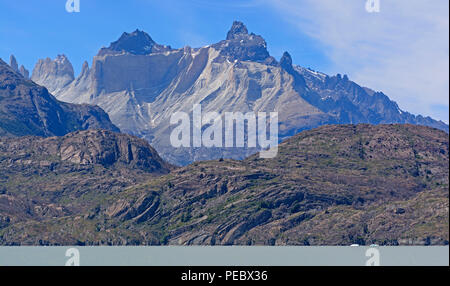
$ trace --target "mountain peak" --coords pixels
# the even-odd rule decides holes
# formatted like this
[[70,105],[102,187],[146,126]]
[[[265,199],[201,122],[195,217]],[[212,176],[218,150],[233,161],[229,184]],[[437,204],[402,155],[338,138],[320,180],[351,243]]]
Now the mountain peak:
[[153,46],[157,43],[145,32],[137,29],[131,33],[124,32],[118,40],[112,43],[109,48],[110,50],[119,51],[125,51],[134,54],[138,54],[142,55],[151,53]]
[[237,37],[235,36],[244,35],[248,35],[248,30],[244,23],[239,21],[234,21],[230,30],[228,31],[227,36],[227,40],[235,39]]
[[231,60],[246,61],[253,61],[272,65],[276,65],[276,60],[271,56],[267,50],[267,45],[264,39],[260,36],[253,33],[249,33],[247,27],[242,22],[234,21],[232,26],[227,35],[227,39],[213,45],[213,47],[221,52],[222,59],[227,58]]
[[160,52],[169,50],[172,48],[169,46],[165,46],[157,44],[146,32],[137,29],[130,33],[124,32],[118,40],[114,42],[112,42],[108,48],[103,48],[98,55],[107,54],[111,52],[124,52],[137,55],[147,55],[156,52]]

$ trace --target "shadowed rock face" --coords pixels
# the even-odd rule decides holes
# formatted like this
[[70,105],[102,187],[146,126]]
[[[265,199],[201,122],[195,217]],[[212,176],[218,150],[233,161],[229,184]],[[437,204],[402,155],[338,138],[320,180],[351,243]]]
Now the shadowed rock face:
[[123,33],[121,37],[116,41],[112,43],[109,48],[105,48],[100,51],[98,55],[102,55],[110,53],[121,52],[129,53],[137,55],[146,55],[151,53],[168,51],[172,49],[168,46],[163,46],[158,44],[146,33],[142,31],[137,30],[131,33]]
[[174,127],[169,125],[171,115],[178,111],[191,112],[193,104],[201,103],[204,112],[270,112],[277,111],[279,115],[279,137],[283,139],[305,130],[328,124],[368,123],[372,124],[395,123],[407,123],[431,126],[448,132],[448,125],[428,117],[416,116],[402,110],[382,92],[376,92],[352,82],[347,76],[330,76],[292,64],[292,57],[286,52],[278,63],[267,51],[267,44],[261,36],[250,33],[242,22],[234,22],[225,39],[207,47],[172,49],[168,46],[159,45],[146,33],[138,30],[124,34],[107,48],[102,48],[94,58],[91,69],[85,68],[79,77],[66,86],[66,81],[55,78],[53,82],[63,82],[55,93],[58,99],[68,102],[97,104],[108,113],[112,121],[124,132],[147,139],[165,159],[172,163],[183,165],[199,160],[223,158],[241,159],[258,151],[257,149],[236,148],[229,150],[222,148],[172,148],[169,141],[170,133]]
[[277,65],[276,59],[272,58],[267,50],[267,45],[265,41],[261,36],[251,33],[250,35],[245,25],[241,22],[235,21],[227,35],[226,40],[225,40],[213,45],[214,49],[220,50],[221,57],[234,61],[251,61],[264,63],[270,65]]
[[[298,134],[280,144],[278,156],[272,159],[260,159],[257,154],[242,161],[222,160],[197,162],[185,167],[173,169],[169,174],[155,177],[156,172],[170,169],[156,156],[138,156],[152,151],[144,141],[130,136],[100,131],[84,131],[57,138],[38,139],[34,138],[0,139],[0,245],[7,245],[202,245],[349,245],[353,243],[388,245],[446,245],[449,240],[448,215],[449,148],[448,135],[441,130],[415,125],[363,125],[325,126]],[[139,171],[147,157],[147,164],[157,161],[163,167],[144,173]],[[110,139],[118,144],[115,148]]]
[[238,38],[240,37],[238,36],[244,36],[248,35],[248,31],[246,26],[241,22],[237,21],[234,21],[232,26],[228,33],[227,34],[226,40],[232,40]]
[[44,88],[25,78],[20,74],[16,72],[0,59],[0,136],[18,136],[29,135],[46,136],[63,135],[73,131],[94,128],[101,128],[116,131],[119,129],[110,122],[108,115],[100,108],[96,106],[82,105],[72,104],[58,101]]

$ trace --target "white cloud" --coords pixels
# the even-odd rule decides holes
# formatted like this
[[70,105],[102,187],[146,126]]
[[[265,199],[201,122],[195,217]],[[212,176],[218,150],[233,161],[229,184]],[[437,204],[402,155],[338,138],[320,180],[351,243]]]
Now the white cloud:
[[304,33],[321,41],[326,48],[327,55],[334,64],[327,72],[348,74],[351,79],[362,85],[384,92],[392,99],[398,102],[401,108],[416,114],[430,115],[435,118],[448,122],[449,88],[449,0],[381,0],[380,13],[368,13],[365,9],[365,0],[341,0],[337,1],[323,0],[268,0],[288,21]]

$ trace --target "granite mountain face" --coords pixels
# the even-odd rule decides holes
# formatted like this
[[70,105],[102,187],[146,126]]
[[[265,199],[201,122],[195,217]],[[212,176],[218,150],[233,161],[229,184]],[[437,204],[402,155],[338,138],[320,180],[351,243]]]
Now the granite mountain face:
[[97,128],[105,129],[115,131],[120,131],[109,119],[108,115],[98,106],[92,106],[85,104],[73,104],[59,101],[49,93],[47,89],[24,77],[17,69],[17,65],[14,59],[12,68],[0,59],[0,136],[19,136],[32,135],[45,137],[59,135],[64,135],[73,131]]
[[39,84],[44,86],[48,89],[51,94],[57,92],[60,87],[64,87],[70,83],[74,80],[74,71],[72,65],[67,58],[63,55],[59,55],[53,60],[47,58],[43,60],[39,60],[35,66],[33,70],[31,79]]
[[91,69],[86,61],[79,76],[75,78],[71,64],[65,56],[58,56],[56,60],[40,60],[34,69],[32,78],[36,83],[46,86],[60,100],[73,103],[86,103],[98,105],[108,113],[113,123],[123,131],[147,139],[168,162],[183,165],[199,160],[222,158],[241,159],[259,150],[239,148],[173,148],[169,141],[170,133],[174,126],[169,125],[170,116],[177,111],[191,112],[194,104],[200,103],[204,112],[238,112],[259,111],[279,113],[279,138],[283,139],[304,130],[327,124],[366,123],[376,124],[387,123],[407,123],[431,126],[448,132],[448,124],[426,117],[416,116],[402,110],[384,94],[358,85],[344,75],[331,76],[295,65],[287,51],[279,61],[270,56],[265,40],[260,36],[249,32],[242,22],[234,22],[225,39],[215,44],[199,48],[186,47],[178,49],[158,44],[146,33],[138,30],[124,34],[107,48],[102,48],[94,58]]

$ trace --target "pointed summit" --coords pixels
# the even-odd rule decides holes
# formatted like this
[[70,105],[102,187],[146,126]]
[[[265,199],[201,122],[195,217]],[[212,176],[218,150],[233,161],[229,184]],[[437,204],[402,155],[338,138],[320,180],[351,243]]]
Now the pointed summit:
[[81,72],[78,77],[78,79],[83,78],[89,75],[90,70],[89,65],[87,61],[84,61],[82,67]]
[[247,27],[242,22],[234,21],[232,26],[227,35],[227,39],[213,45],[211,46],[220,51],[222,61],[226,58],[231,61],[253,61],[273,65],[277,64],[276,60],[271,56],[267,50],[267,45],[264,39],[260,36],[253,33],[249,33]]
[[124,52],[137,55],[146,55],[152,53],[166,51],[171,49],[170,46],[165,46],[157,44],[146,32],[137,29],[131,33],[124,32],[121,36],[117,41],[111,43],[109,47],[101,50],[99,54],[100,55],[107,53],[116,52]]
[[306,87],[306,82],[303,76],[298,72],[294,69],[292,58],[290,54],[289,54],[286,50],[280,60],[280,64],[281,68],[285,70],[288,73],[294,78],[294,87],[299,93],[303,93]]
[[280,63],[281,67],[285,69],[286,70],[291,70],[292,68],[292,59],[291,55],[287,52],[284,52],[282,58],[281,56]]
[[25,79],[29,79],[29,71],[22,65],[21,64],[19,71],[24,77]]
[[81,72],[82,74],[89,71],[89,65],[87,61],[84,61],[82,66],[82,70]]
[[151,37],[146,33],[137,29],[131,33],[123,33],[121,37],[115,42],[111,43],[110,49],[117,51],[124,51],[129,52],[133,54],[147,54],[151,52],[152,48],[155,43]]
[[10,66],[14,71],[18,72],[19,70],[18,64],[16,59],[14,55],[11,55],[10,58]]
[[227,34],[227,38],[225,39],[230,40],[235,39],[237,36],[242,35],[248,35],[248,30],[247,28],[242,22],[238,21],[234,21],[232,26],[228,33]]

